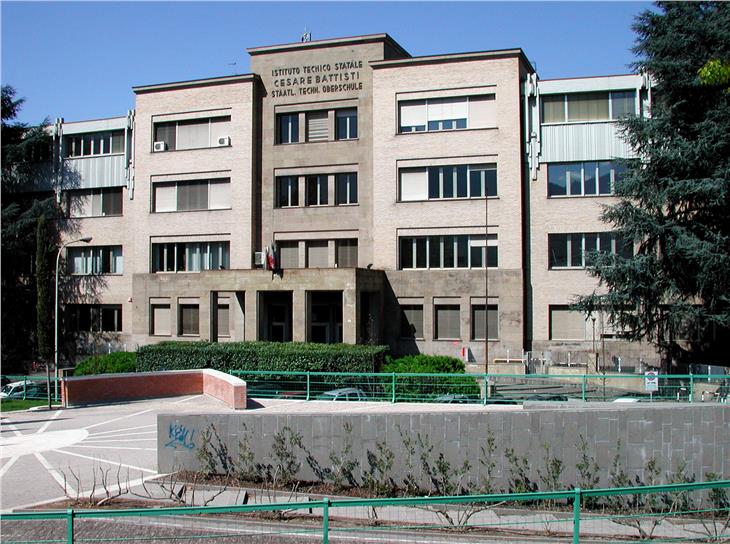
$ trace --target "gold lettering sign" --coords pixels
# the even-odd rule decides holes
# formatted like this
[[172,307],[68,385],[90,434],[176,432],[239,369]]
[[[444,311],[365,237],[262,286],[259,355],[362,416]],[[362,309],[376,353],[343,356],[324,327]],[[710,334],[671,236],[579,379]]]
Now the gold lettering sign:
[[271,93],[272,98],[287,97],[354,91],[362,90],[361,74],[363,65],[363,60],[351,60],[338,62],[274,68],[271,73],[273,85]]

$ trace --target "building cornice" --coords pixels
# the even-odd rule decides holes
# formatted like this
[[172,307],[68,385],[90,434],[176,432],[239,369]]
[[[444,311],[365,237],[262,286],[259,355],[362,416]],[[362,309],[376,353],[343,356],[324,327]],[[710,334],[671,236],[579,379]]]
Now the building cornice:
[[391,37],[386,33],[375,34],[340,38],[316,40],[305,42],[298,42],[286,44],[248,48],[247,52],[252,56],[266,54],[279,53],[300,50],[335,47],[337,46],[358,45],[382,42],[392,47],[400,52],[404,57],[410,57],[410,54]]
[[372,61],[369,64],[375,69],[393,68],[406,66],[460,62],[500,59],[501,58],[519,58],[526,66],[531,73],[535,70],[521,48],[513,49],[449,54],[415,57],[403,59]]
[[200,79],[149,85],[132,87],[134,94],[141,94],[151,92],[155,92],[188,88],[211,86],[241,83],[252,83],[260,78],[255,74],[244,74],[242,75],[228,76]]

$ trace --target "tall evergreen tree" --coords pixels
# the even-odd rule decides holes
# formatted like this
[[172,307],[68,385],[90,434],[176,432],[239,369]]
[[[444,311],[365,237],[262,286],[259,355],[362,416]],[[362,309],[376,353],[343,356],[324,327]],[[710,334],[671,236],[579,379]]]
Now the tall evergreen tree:
[[654,84],[651,117],[632,117],[621,122],[624,136],[636,152],[638,158],[626,161],[627,171],[616,191],[619,202],[604,209],[603,219],[621,235],[637,243],[634,258],[597,254],[590,272],[600,280],[601,287],[591,295],[577,299],[576,307],[587,312],[606,311],[611,321],[631,340],[647,339],[658,345],[672,365],[690,362],[721,361],[730,365],[725,348],[730,320],[730,137],[730,97],[725,79],[703,77],[699,72],[713,60],[724,64],[730,57],[730,4],[721,2],[658,2],[653,9],[642,12],[632,26],[637,35],[634,51],[639,57],[633,68],[652,77]]
[[[38,218],[44,216],[49,219],[57,218],[57,209],[51,188],[48,182],[48,151],[51,147],[51,138],[44,124],[34,127],[15,121],[24,101],[16,97],[16,92],[11,86],[2,86],[2,245],[2,300],[1,304],[2,320],[2,363],[4,372],[25,372],[25,363],[33,358],[36,342],[36,283],[33,278],[36,253],[36,231]],[[55,229],[55,221],[50,228]],[[46,165],[39,169],[39,164]]]

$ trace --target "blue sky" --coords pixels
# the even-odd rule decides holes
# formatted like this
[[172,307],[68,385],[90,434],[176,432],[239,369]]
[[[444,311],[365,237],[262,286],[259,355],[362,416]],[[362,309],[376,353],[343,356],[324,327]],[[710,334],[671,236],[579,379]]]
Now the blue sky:
[[269,2],[1,2],[2,25],[2,83],[14,86],[27,101],[19,119],[31,123],[62,116],[68,121],[121,115],[134,106],[132,86],[249,72],[248,47],[296,42],[306,27],[315,39],[387,32],[414,56],[521,47],[536,67],[541,79],[626,73],[634,55],[630,51],[634,38],[631,27],[634,16],[651,5],[644,2]]

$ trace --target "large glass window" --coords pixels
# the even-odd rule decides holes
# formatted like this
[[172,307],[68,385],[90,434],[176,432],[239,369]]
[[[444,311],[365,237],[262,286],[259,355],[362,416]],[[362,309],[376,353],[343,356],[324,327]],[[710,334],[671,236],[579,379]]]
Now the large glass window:
[[343,173],[339,174],[336,174],[335,179],[336,183],[335,190],[336,205],[355,204],[358,202],[358,192],[357,173]]
[[281,208],[288,207],[295,207],[299,205],[298,190],[298,176],[278,176],[276,179],[276,189],[277,207]]
[[341,239],[335,241],[336,257],[336,265],[340,268],[353,268],[358,266],[358,239]]
[[299,143],[299,113],[294,113],[292,114],[277,114],[277,123],[278,143],[281,144]]
[[306,202],[307,206],[313,206],[328,205],[328,175],[312,175],[306,177]]
[[499,338],[498,323],[498,305],[471,304],[471,324],[472,340],[496,340]]
[[488,240],[482,235],[439,235],[412,237],[401,237],[399,245],[400,251],[400,269],[427,268],[435,269],[450,268],[484,268],[486,262],[489,268],[498,266],[498,250],[496,234],[490,234]]
[[482,128],[495,126],[496,122],[494,106],[494,95],[478,95],[480,96],[438,98],[399,102],[399,133],[434,131],[440,131],[470,128]]
[[610,161],[598,161],[600,162],[553,163],[548,165],[548,197],[565,196],[585,196],[608,195],[614,194],[617,181],[619,181],[621,170],[618,165]]
[[199,304],[179,304],[179,335],[184,336],[188,335],[193,336],[199,335]]
[[608,232],[601,233],[584,233],[548,234],[549,268],[583,268],[591,264],[590,255],[598,252],[616,254],[629,259],[633,254],[633,243],[618,238],[615,234]]
[[542,105],[542,123],[556,123],[590,121],[602,121],[618,119],[627,115],[632,115],[636,113],[636,93],[633,89],[624,91],[610,91],[574,93],[551,95],[543,95],[541,99]]
[[357,108],[349,108],[347,109],[340,109],[335,111],[336,121],[336,139],[339,140],[356,139],[358,136],[358,129]]
[[434,335],[435,339],[440,340],[446,339],[451,340],[460,339],[460,307],[457,303],[453,305],[434,305],[435,320]]
[[153,212],[191,211],[225,209],[230,209],[230,178],[221,178],[219,179],[153,183]]
[[66,306],[66,310],[69,321],[68,326],[69,330],[76,332],[122,332],[122,306],[119,304],[110,304],[106,305],[98,304],[70,304]]
[[69,191],[67,197],[68,213],[70,217],[76,218],[89,217],[118,216],[122,215],[122,211],[123,191],[121,187],[114,187],[112,188],[84,189]]
[[123,274],[123,266],[122,245],[115,246],[87,246],[69,247],[67,257],[68,267],[69,273],[77,275],[116,274]]
[[476,165],[457,165],[435,166],[424,168],[403,168],[399,170],[400,196],[400,201],[409,201],[458,198],[477,198],[486,196],[497,196],[497,174],[495,165],[483,164]]
[[164,151],[195,149],[228,145],[229,139],[231,116],[220,116],[219,117],[176,121],[154,123],[154,152]]
[[118,130],[116,131],[102,132],[83,135],[72,135],[64,137],[64,157],[71,158],[86,156],[104,155],[111,154],[119,154],[124,152],[124,130]]
[[401,305],[401,331],[400,335],[402,338],[415,339],[423,339],[423,305],[405,305]]
[[152,272],[195,272],[203,270],[229,269],[229,242],[185,242],[183,243],[168,243],[152,244]]

